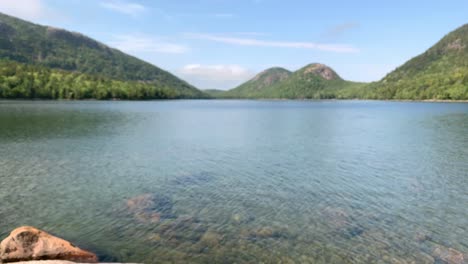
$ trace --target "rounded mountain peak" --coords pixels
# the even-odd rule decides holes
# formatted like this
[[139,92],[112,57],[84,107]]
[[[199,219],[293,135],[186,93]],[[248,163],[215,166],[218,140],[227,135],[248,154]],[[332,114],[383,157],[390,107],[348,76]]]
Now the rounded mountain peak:
[[287,78],[291,75],[291,72],[283,68],[279,67],[274,67],[263,71],[256,75],[251,81],[258,82],[262,83],[264,86],[268,86],[281,81]]
[[306,66],[300,70],[303,74],[313,74],[318,75],[327,80],[330,80],[341,79],[339,75],[331,68],[328,66],[324,64],[318,63],[314,63]]

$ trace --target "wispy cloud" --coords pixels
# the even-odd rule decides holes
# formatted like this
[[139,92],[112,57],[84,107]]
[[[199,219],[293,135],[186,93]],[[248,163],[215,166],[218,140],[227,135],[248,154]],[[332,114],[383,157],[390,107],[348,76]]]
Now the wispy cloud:
[[16,0],[0,0],[0,12],[10,15],[18,17],[29,20],[33,20],[41,18],[45,15],[46,11],[43,1],[39,0],[24,0],[20,1]]
[[336,39],[340,37],[346,33],[359,27],[359,24],[355,22],[347,22],[349,23],[345,23],[337,25],[326,30],[322,35],[323,38],[326,39],[332,39],[330,40]]
[[301,42],[279,41],[274,41],[264,40],[253,38],[244,38],[228,36],[223,36],[208,34],[203,34],[187,33],[186,37],[195,39],[199,39],[206,40],[223,43],[234,45],[246,46],[269,47],[287,48],[310,49],[325,51],[344,53],[355,53],[360,51],[353,46],[342,44],[325,44],[310,42]]
[[190,50],[187,46],[170,42],[150,36],[145,35],[141,34],[126,34],[124,35],[118,35],[114,36],[114,39],[109,42],[109,46],[110,45],[116,48],[125,52],[132,53],[165,53],[180,54],[188,52]]
[[256,74],[252,71],[239,65],[231,64],[208,65],[196,64],[189,64],[178,70],[179,75],[193,83],[198,87],[205,88],[218,88],[224,89],[231,88],[249,79]]
[[146,7],[138,3],[122,1],[118,0],[108,0],[100,2],[100,6],[109,10],[110,10],[135,17],[147,11]]

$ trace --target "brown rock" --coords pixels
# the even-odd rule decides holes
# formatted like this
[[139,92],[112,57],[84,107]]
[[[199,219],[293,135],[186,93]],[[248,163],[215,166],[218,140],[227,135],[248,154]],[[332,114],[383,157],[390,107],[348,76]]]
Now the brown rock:
[[13,230],[10,235],[0,243],[0,262],[13,262],[35,260],[67,260],[77,262],[97,263],[98,260],[96,255],[90,252],[82,250],[69,242],[32,227],[25,226]]
[[418,232],[417,231],[414,237],[414,238],[416,241],[421,243],[431,239],[431,237],[430,233],[421,231]]
[[433,250],[432,255],[436,260],[442,261],[442,263],[451,264],[464,264],[468,263],[466,257],[465,259],[464,254],[452,248],[448,248],[439,245]]
[[139,213],[135,213],[135,217],[140,221],[146,223],[159,223],[161,219],[161,214],[156,212],[137,212]]
[[318,75],[322,77],[327,80],[333,80],[338,78],[337,74],[330,68],[327,66],[323,64],[319,64],[315,63],[317,64],[313,64],[306,66],[308,67],[304,70],[304,74],[313,73]]
[[219,246],[220,243],[223,238],[222,235],[221,235],[216,232],[209,230],[200,238],[200,242],[205,245],[213,248]]
[[154,203],[152,194],[144,194],[132,198],[128,200],[127,201],[127,206],[129,210],[134,211],[143,211],[154,206]]
[[136,218],[142,222],[149,223],[158,223],[161,219],[172,218],[172,204],[171,199],[167,197],[162,195],[150,194],[143,194],[129,199],[126,203],[128,211],[133,214]]
[[260,238],[266,238],[273,237],[274,231],[272,228],[268,227],[263,227],[258,229],[253,232],[253,235]]

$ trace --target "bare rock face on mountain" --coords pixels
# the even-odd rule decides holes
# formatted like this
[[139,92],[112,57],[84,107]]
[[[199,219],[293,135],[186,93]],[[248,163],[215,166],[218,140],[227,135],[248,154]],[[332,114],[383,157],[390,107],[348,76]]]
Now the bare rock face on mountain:
[[77,262],[92,263],[97,263],[98,259],[96,255],[92,253],[79,248],[69,242],[32,227],[25,226],[13,230],[9,236],[0,243],[0,262],[12,262],[36,260],[65,260]]
[[333,80],[339,78],[337,74],[329,67],[323,64],[316,63],[318,64],[314,64],[307,66],[304,70],[304,74],[307,74],[312,73],[318,75],[327,80]]
[[462,41],[463,40],[459,38],[447,44],[447,46],[446,50],[454,50],[459,51],[464,49],[465,47],[465,46]]

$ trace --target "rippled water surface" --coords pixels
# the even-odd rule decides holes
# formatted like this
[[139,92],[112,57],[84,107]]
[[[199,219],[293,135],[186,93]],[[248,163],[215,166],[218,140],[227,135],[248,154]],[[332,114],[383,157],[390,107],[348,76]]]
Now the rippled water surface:
[[0,237],[5,237],[9,231],[20,225],[33,225],[72,241],[81,247],[97,252],[103,260],[153,263],[172,262],[235,263],[432,263],[440,260],[436,249],[451,249],[468,254],[468,104],[331,101],[164,101],[142,102],[38,102],[0,101]]

